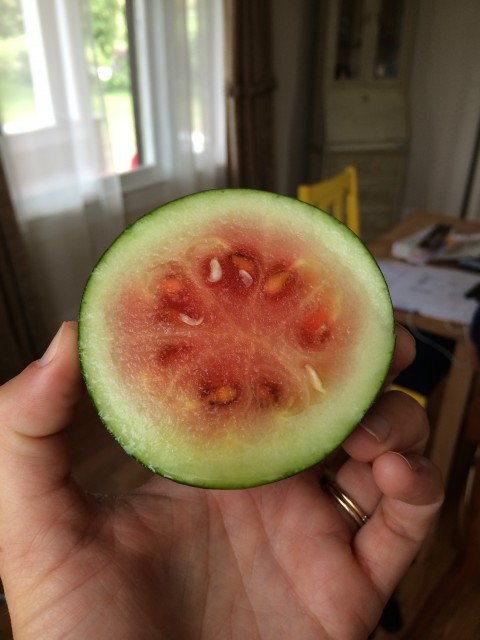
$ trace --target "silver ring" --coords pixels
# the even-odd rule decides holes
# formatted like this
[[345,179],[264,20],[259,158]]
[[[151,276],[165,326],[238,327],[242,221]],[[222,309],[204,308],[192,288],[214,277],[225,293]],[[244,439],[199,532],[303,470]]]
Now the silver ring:
[[330,479],[325,483],[325,488],[332,497],[355,524],[359,529],[368,521],[369,517],[356,503],[349,495],[344,492],[334,480]]

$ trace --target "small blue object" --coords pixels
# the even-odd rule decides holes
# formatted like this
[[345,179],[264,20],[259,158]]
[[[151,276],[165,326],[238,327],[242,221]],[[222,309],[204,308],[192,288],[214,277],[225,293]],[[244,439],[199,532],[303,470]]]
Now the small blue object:
[[480,271],[480,258],[465,258],[458,261],[458,265],[463,268],[475,271]]

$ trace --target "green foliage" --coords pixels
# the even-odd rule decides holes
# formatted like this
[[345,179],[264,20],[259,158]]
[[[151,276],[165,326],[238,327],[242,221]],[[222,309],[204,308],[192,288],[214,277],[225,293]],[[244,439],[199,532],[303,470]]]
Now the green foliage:
[[24,31],[23,18],[20,4],[20,0],[0,0],[0,38],[9,38],[21,35]]
[[22,82],[30,82],[30,69],[25,34],[0,39],[0,75],[2,80],[6,82],[14,78]]
[[121,90],[130,88],[130,74],[128,54],[128,41],[125,17],[125,0],[90,0],[90,4],[92,19],[93,36],[95,41],[95,52],[98,65],[111,67],[113,72],[112,78],[106,83],[108,88]]
[[22,12],[19,0],[0,0],[0,121],[6,122],[20,117],[25,113],[30,113],[33,105],[33,96],[31,88],[30,70]]
[[95,41],[97,54],[100,54],[99,64],[108,64],[111,60],[113,56],[118,35],[119,25],[118,15],[123,11],[124,2],[121,0],[90,0],[90,4],[92,17],[93,33]]

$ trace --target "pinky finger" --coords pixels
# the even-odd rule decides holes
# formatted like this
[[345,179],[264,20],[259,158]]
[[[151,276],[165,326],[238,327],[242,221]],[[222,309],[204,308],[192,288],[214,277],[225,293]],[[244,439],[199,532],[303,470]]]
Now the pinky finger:
[[427,459],[418,455],[410,454],[406,456],[392,452],[388,452],[378,457],[372,467],[375,482],[383,495],[374,513],[368,523],[359,531],[354,540],[355,550],[359,561],[379,592],[386,598],[388,598],[419,551],[435,520],[443,501],[444,491],[440,471]]

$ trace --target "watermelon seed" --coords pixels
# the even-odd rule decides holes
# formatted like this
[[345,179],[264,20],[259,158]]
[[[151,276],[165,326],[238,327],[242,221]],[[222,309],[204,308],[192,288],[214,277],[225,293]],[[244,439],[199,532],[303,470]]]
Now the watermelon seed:
[[264,291],[267,295],[272,297],[276,296],[284,291],[286,286],[290,283],[294,276],[292,272],[283,270],[272,274],[266,280],[264,286]]
[[202,390],[201,396],[206,403],[213,406],[225,406],[230,404],[238,398],[239,393],[237,388],[231,385],[224,385],[213,389]]
[[326,392],[325,388],[321,380],[316,371],[310,364],[306,364],[305,369],[311,383],[315,390],[324,393]]
[[181,296],[184,290],[184,284],[176,276],[172,275],[173,276],[167,276],[160,284],[160,290],[164,298],[169,302],[175,301],[179,296]]
[[203,316],[197,319],[191,317],[186,314],[180,312],[179,316],[180,320],[184,323],[190,326],[198,326],[202,324],[204,320]]
[[210,272],[208,278],[207,277],[208,282],[215,283],[221,280],[223,274],[221,266],[217,258],[215,257],[210,260]]
[[253,277],[245,270],[240,268],[239,273],[240,277],[242,281],[245,285],[246,287],[250,287],[252,285],[253,281]]
[[280,387],[277,383],[262,382],[256,385],[255,392],[255,396],[258,403],[260,407],[265,408],[271,407],[279,403],[281,395],[280,391]]
[[252,279],[256,272],[256,267],[254,261],[246,256],[240,253],[233,253],[230,258],[233,264],[239,271],[243,271],[247,273]]

